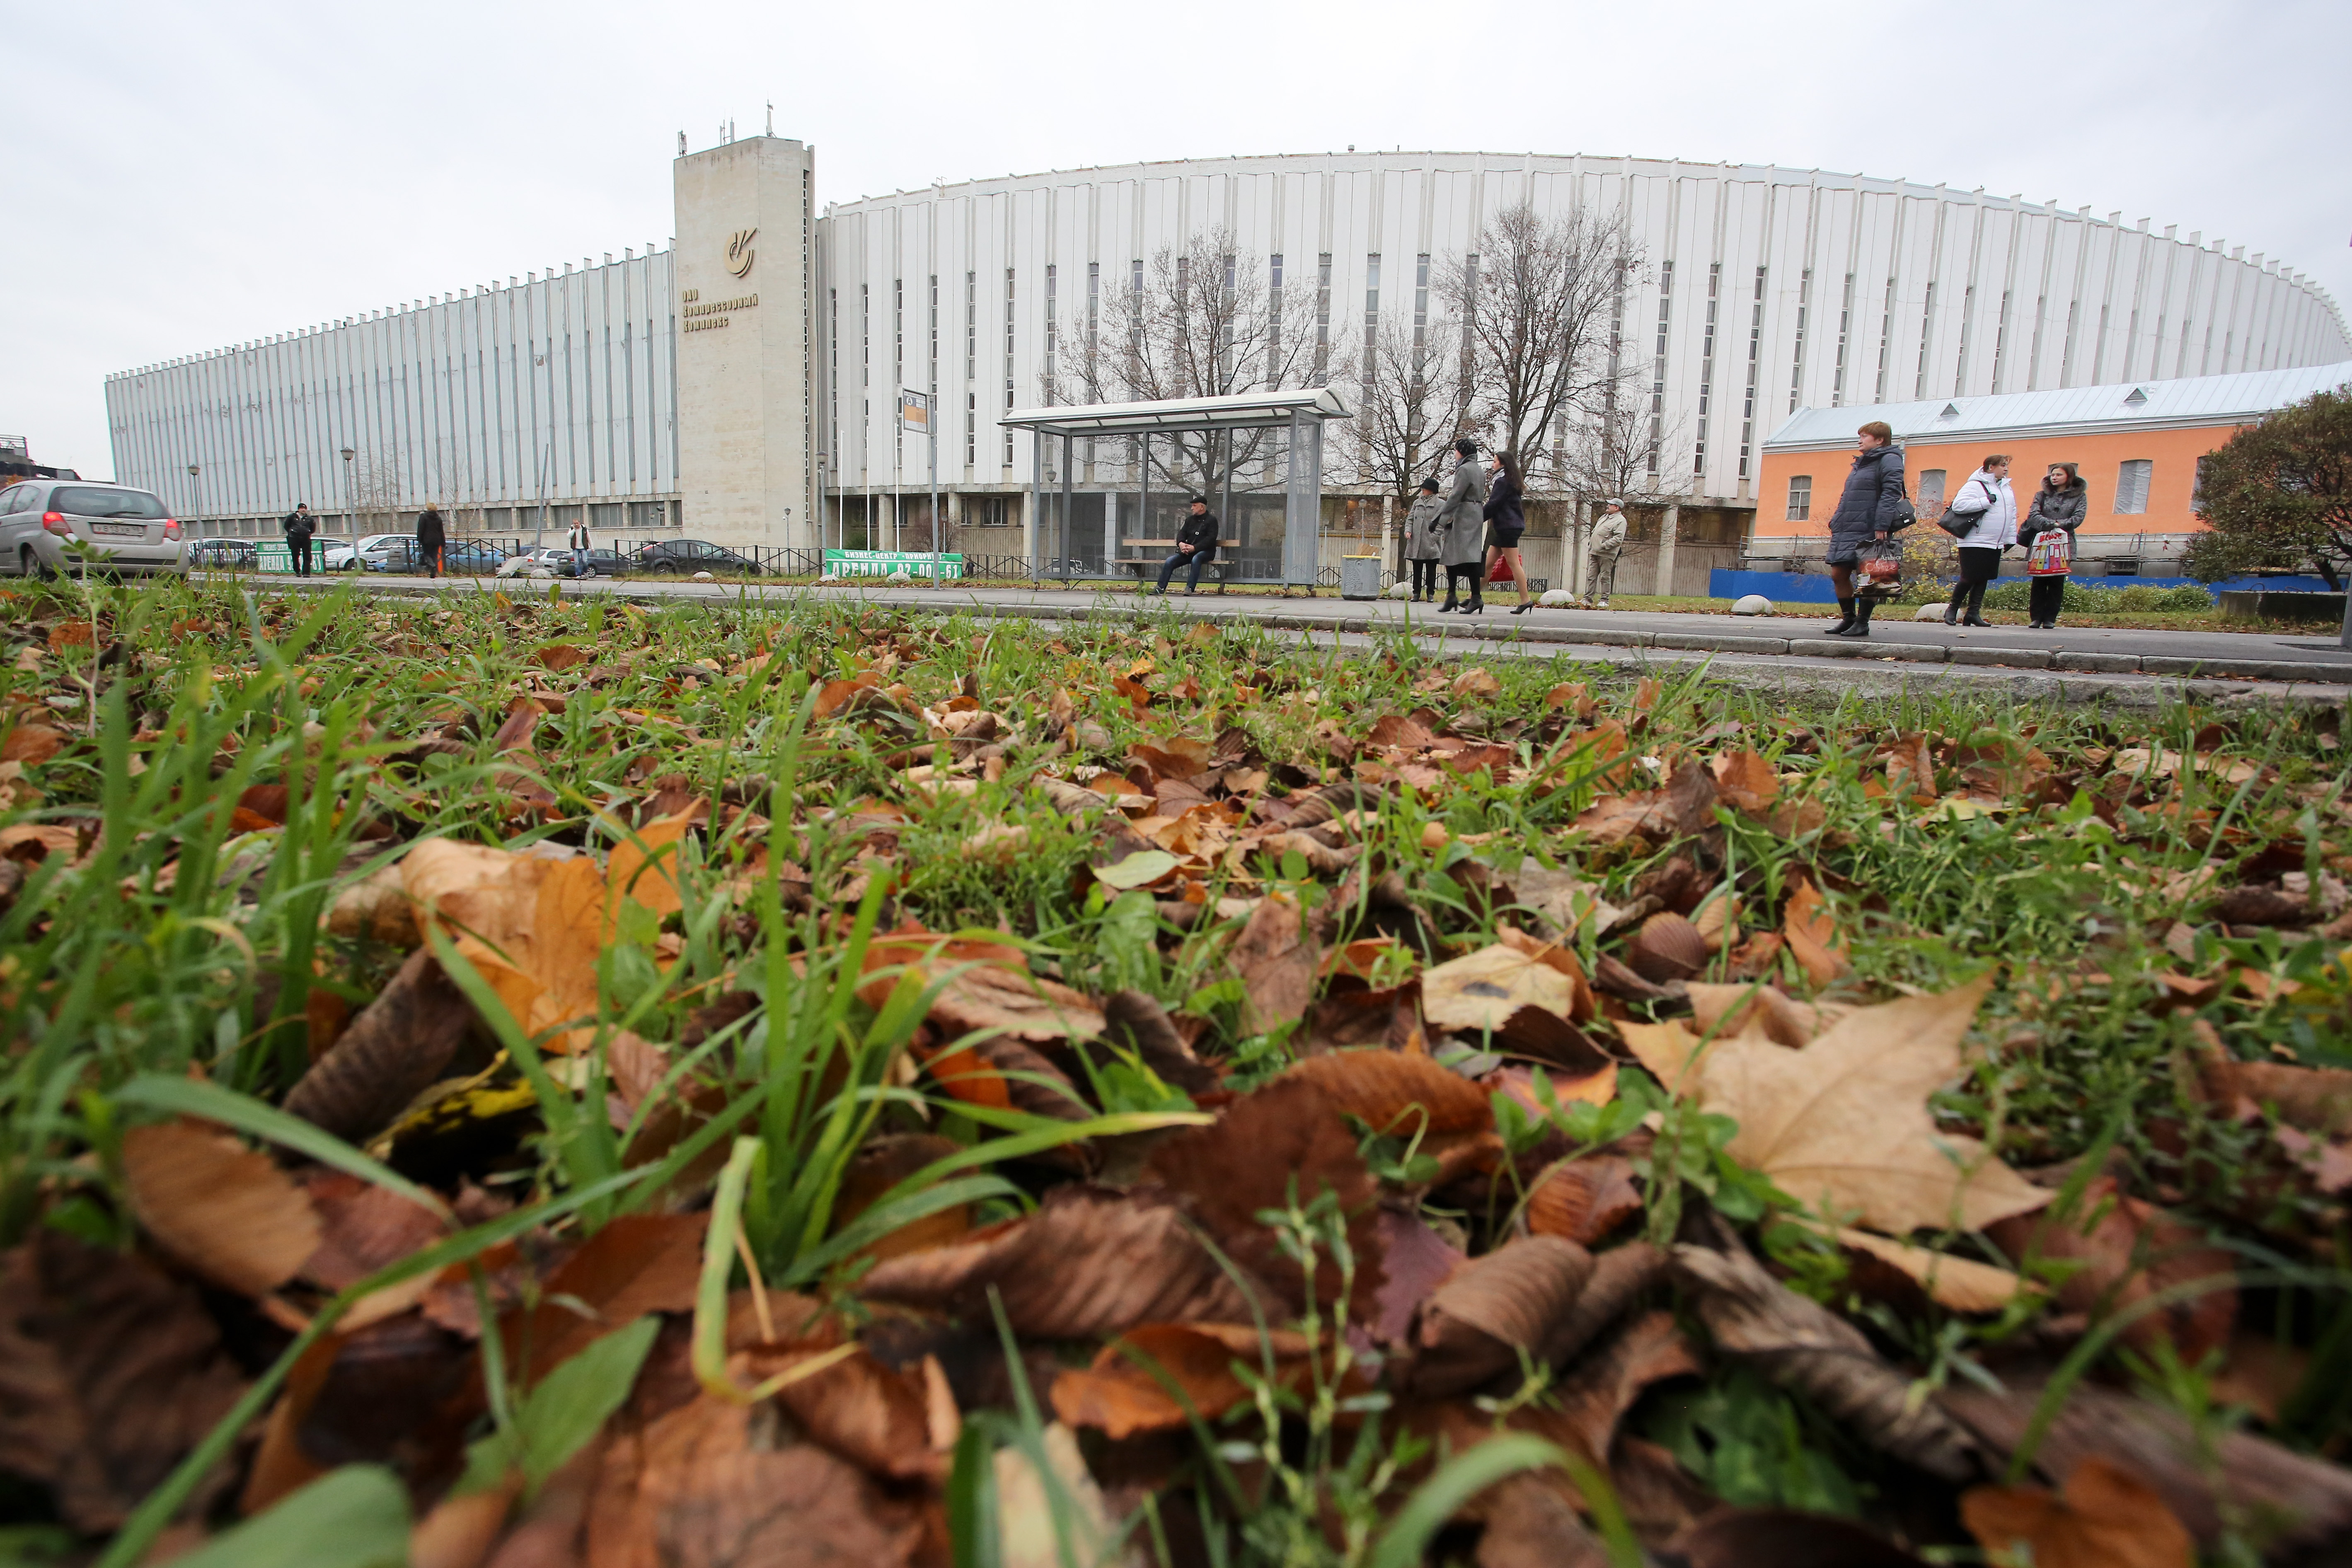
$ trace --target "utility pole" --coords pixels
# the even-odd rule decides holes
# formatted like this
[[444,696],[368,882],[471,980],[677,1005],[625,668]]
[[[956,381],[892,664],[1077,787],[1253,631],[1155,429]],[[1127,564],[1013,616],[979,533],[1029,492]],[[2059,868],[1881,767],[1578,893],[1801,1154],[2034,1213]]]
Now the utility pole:
[[192,481],[192,504],[194,513],[195,537],[205,538],[201,501],[200,466],[191,463],[185,469]]
[[927,437],[932,555],[930,580],[934,587],[940,584],[943,568],[943,554],[938,492],[937,431],[935,399],[928,393],[902,387],[900,397],[900,426],[921,431]]

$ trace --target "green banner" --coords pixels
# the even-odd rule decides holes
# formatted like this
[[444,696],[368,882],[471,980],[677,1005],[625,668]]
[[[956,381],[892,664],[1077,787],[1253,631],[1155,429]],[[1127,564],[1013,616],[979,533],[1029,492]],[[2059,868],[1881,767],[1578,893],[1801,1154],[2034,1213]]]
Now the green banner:
[[940,580],[960,579],[963,574],[963,557],[958,552],[935,557],[928,552],[865,551],[827,549],[823,552],[824,572],[828,575],[862,576],[888,576],[903,569],[909,576],[929,578],[936,560]]

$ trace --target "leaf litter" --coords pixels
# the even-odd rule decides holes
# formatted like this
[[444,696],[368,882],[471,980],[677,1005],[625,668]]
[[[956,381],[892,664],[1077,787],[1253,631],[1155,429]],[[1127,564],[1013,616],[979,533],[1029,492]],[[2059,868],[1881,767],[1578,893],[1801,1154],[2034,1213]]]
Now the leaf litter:
[[[198,587],[11,595],[0,831],[0,991],[14,1053],[0,1214],[0,1471],[33,1548],[124,1563],[244,1531],[331,1531],[405,1509],[415,1561],[436,1565],[1007,1561],[1398,1562],[1408,1537],[1482,1562],[1607,1560],[1612,1531],[1686,1561],[1763,1561],[1798,1520],[1859,1562],[1967,1550],[2083,1564],[2327,1549],[2352,1539],[2339,1252],[2352,1161],[2347,812],[2317,734],[2257,718],[1969,710],[1774,712],[1725,687],[1437,664],[1402,646],[1339,664],[1215,626],[990,626],[956,618],[506,600],[305,605]],[[53,722],[62,649],[120,646],[89,725]]]

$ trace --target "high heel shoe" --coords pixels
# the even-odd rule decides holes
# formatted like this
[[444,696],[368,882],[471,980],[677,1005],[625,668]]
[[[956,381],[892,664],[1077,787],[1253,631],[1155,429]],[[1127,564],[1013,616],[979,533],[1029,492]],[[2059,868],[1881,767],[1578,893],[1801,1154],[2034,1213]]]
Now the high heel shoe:
[[1460,607],[1454,600],[1450,599],[1445,603],[1439,606],[1435,613],[1444,614],[1458,613]]
[[1943,616],[1943,623],[1948,626],[1959,624],[1958,618],[1958,606],[1953,605],[1948,605]]
[[1522,603],[1512,609],[1509,613],[1514,616],[1523,615],[1535,607],[1533,600]]
[[1483,598],[1474,597],[1471,601],[1460,613],[1466,615],[1483,615],[1485,607]]

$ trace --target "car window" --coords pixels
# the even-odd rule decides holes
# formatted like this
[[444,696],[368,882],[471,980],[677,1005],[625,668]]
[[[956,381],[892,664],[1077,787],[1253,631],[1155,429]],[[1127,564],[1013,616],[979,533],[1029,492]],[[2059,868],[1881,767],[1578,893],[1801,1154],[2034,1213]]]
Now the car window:
[[12,513],[23,508],[28,499],[29,487],[18,485],[7,488],[5,491],[0,491],[0,514]]
[[118,518],[159,519],[168,515],[159,499],[150,493],[134,489],[94,487],[60,487],[55,493],[52,504],[57,510],[81,516]]

